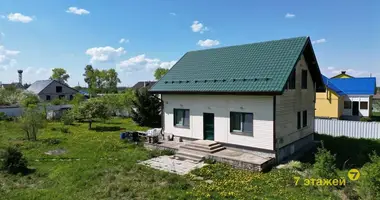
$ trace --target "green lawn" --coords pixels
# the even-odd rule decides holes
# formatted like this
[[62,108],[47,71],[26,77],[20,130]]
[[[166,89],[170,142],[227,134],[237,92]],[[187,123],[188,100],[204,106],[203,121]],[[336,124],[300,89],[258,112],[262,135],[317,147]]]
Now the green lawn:
[[[35,171],[27,176],[5,174],[0,171],[0,193],[1,199],[11,199],[40,200],[73,199],[77,200],[84,199],[223,199],[227,198],[232,199],[339,199],[337,193],[308,186],[295,186],[293,177],[300,174],[286,170],[273,170],[268,173],[262,173],[237,170],[222,164],[214,164],[195,171],[185,177],[156,170],[136,164],[140,160],[149,159],[152,153],[140,146],[120,141],[119,136],[120,132],[119,128],[124,128],[128,130],[145,130],[146,128],[138,127],[129,119],[113,119],[105,123],[94,123],[93,127],[109,131],[87,130],[88,125],[79,123],[69,127],[69,133],[60,132],[61,123],[56,122],[48,123],[47,127],[41,131],[36,142],[23,141],[23,134],[16,122],[0,122],[0,146],[16,145],[20,148]],[[60,148],[67,149],[67,154],[56,156],[45,155],[44,152]],[[212,183],[196,180],[195,176],[200,176],[214,181]]]

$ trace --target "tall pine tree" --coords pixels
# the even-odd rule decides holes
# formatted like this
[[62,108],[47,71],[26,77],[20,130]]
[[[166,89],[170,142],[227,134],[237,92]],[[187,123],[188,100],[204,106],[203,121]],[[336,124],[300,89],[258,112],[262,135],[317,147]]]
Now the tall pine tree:
[[131,112],[132,118],[138,125],[143,126],[154,127],[154,128],[162,126],[161,125],[161,101],[156,95],[152,94],[150,94],[146,88],[142,88],[142,89],[136,91],[136,99],[132,101],[133,106]]

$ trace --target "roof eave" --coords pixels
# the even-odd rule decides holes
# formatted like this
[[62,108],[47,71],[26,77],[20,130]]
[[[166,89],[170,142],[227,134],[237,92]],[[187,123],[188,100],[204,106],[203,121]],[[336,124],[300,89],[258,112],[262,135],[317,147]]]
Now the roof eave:
[[280,95],[283,93],[280,91],[163,91],[153,90],[155,91],[149,90],[150,93],[155,94],[193,94],[212,95],[267,95],[271,96],[276,95]]

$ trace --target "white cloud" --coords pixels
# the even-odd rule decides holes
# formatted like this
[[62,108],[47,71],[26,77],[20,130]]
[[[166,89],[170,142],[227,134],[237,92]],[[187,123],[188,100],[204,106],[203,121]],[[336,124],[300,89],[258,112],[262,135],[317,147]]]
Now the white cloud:
[[358,70],[350,68],[338,68],[331,66],[330,66],[326,68],[321,68],[321,70],[322,74],[328,77],[331,77],[339,74],[343,71],[344,71],[349,75],[356,77],[369,77],[372,72],[373,77],[376,73],[365,70]]
[[38,68],[30,67],[26,67],[28,68],[24,69],[23,74],[30,75],[45,75],[49,74],[49,76],[50,76],[52,69],[53,68],[47,69],[49,68],[41,68],[43,67]]
[[209,30],[208,27],[204,26],[203,24],[198,21],[194,21],[192,25],[190,26],[193,32],[198,32],[202,34],[203,32],[204,34],[204,32]]
[[327,42],[327,40],[323,38],[321,39],[320,39],[312,41],[312,44],[316,44],[323,43]]
[[108,46],[104,47],[96,47],[87,49],[85,53],[90,56],[91,56],[91,58],[90,62],[92,63],[97,61],[99,62],[103,62],[114,61],[116,57],[117,58],[126,53],[127,52],[123,49],[125,48],[120,47],[116,49],[112,47]]
[[17,22],[28,23],[34,20],[32,19],[34,18],[27,16],[26,16],[20,13],[10,13],[7,17],[9,21]]
[[176,13],[172,12],[168,14],[171,14],[169,15],[176,16]]
[[291,13],[286,13],[285,18],[293,18],[297,15]]
[[204,47],[209,47],[216,46],[220,44],[221,43],[217,40],[205,39],[207,40],[199,40],[197,43],[197,45]]
[[161,59],[153,58],[147,58],[145,54],[142,54],[137,56],[129,58],[128,60],[121,61],[117,66],[119,70],[128,72],[144,70],[150,71],[154,70],[159,67],[168,69],[172,67],[176,62],[177,61],[172,61],[166,62],[159,60]]
[[129,39],[121,38],[119,41],[120,44],[127,43],[129,43]]
[[4,47],[5,46],[0,46],[0,70],[5,70],[14,66],[17,62],[15,58],[20,52],[20,51],[9,50]]
[[73,7],[69,7],[68,10],[65,11],[68,13],[70,13],[78,15],[85,15],[90,13],[89,11],[81,8]]

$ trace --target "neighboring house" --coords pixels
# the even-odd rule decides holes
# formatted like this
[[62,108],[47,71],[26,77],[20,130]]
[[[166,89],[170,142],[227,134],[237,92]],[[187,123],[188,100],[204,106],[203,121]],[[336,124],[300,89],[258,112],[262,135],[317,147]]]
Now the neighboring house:
[[[372,98],[375,93],[376,89],[376,78],[372,77],[360,77],[356,78],[348,75],[346,75],[350,77],[341,76],[340,78],[328,78],[323,76],[324,83],[326,86],[326,92],[317,92],[316,97],[316,116],[323,118],[333,118],[360,119],[360,117],[368,117],[372,115]],[[347,74],[342,73],[341,75],[345,75]]]
[[149,89],[158,81],[139,81],[141,82],[138,82],[131,88],[135,90],[138,89],[145,88]]
[[15,87],[20,89],[24,89],[23,86],[18,83],[12,83],[8,84],[4,83],[4,84],[0,82],[0,88],[4,88]]
[[35,82],[26,90],[33,93],[39,96],[40,99],[44,101],[48,101],[52,100],[56,98],[71,100],[73,99],[74,95],[78,93],[78,91],[72,88],[65,84],[59,82],[55,80],[40,80]]
[[331,77],[331,79],[336,78],[352,78],[354,77],[347,74],[346,75],[346,71],[341,71],[341,73],[335,76]]
[[164,116],[163,127],[166,134],[172,134],[183,139],[198,140],[213,140],[227,146],[253,150],[258,153],[271,157],[276,157],[280,161],[300,150],[308,147],[313,140],[314,126],[315,96],[316,88],[320,88],[324,91],[323,81],[309,36],[219,48],[188,52],[172,67],[170,71],[151,88],[150,92],[162,95]]

